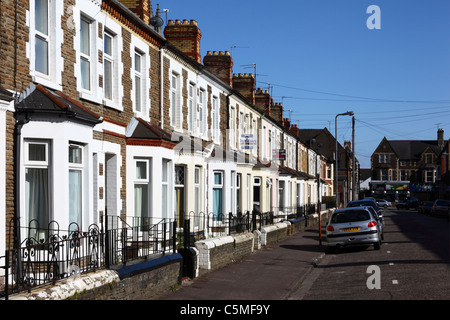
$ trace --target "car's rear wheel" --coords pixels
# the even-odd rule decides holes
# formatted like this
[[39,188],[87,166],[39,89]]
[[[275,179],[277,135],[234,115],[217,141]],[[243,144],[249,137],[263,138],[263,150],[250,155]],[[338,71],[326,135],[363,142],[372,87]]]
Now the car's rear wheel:
[[381,246],[381,241],[374,244],[374,249],[376,250],[380,250]]

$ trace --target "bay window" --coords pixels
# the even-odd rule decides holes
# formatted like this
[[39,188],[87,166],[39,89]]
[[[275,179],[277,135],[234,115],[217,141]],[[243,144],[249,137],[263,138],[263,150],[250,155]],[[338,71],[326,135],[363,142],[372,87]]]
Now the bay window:
[[219,171],[214,171],[213,176],[213,220],[216,221],[222,221],[223,215],[223,172]]
[[82,227],[83,199],[83,150],[82,146],[74,144],[70,144],[69,147],[69,223],[76,223],[79,229],[83,228]]
[[25,203],[26,221],[27,225],[32,222],[33,227],[37,227],[39,232],[43,232],[47,230],[50,219],[50,198],[51,196],[49,183],[50,164],[49,158],[50,150],[50,143],[46,141],[28,141],[24,143],[25,150]]
[[195,167],[194,176],[194,190],[195,194],[194,195],[195,199],[194,200],[194,227],[199,227],[200,225],[200,221],[201,203],[201,191],[200,186],[201,172],[201,167]]
[[142,225],[146,222],[149,216],[150,201],[149,197],[150,191],[149,182],[150,184],[149,159],[137,159],[135,162],[135,168],[134,191],[134,205],[135,217],[137,221],[142,221]]
[[161,214],[162,214],[161,218],[168,218],[168,214],[169,212],[168,208],[169,200],[169,175],[170,171],[169,168],[170,160],[164,159],[162,161],[162,210]]

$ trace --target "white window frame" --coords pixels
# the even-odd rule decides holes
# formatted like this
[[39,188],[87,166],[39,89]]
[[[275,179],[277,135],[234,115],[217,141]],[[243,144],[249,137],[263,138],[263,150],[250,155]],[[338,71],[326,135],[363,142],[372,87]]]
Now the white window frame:
[[[194,169],[194,207],[195,217],[200,217],[199,213],[203,210],[200,209],[202,208],[201,201],[201,184],[202,178],[201,180],[202,175],[202,171],[200,166],[196,166]],[[199,221],[196,221],[199,219],[194,219],[194,222],[195,226],[199,226]]]
[[[135,114],[139,114],[143,112],[144,98],[143,97],[144,92],[143,88],[144,80],[142,66],[143,58],[144,54],[140,51],[136,49],[134,53],[133,65],[134,65],[133,72],[133,86],[134,90],[133,103],[133,109]],[[139,81],[136,80],[139,79]]]
[[[224,172],[219,170],[214,170],[213,173],[212,189],[214,194],[214,190],[220,190],[221,194],[221,205],[222,203],[221,213],[218,213],[218,215],[214,214],[213,217],[214,221],[221,221],[225,215],[224,208],[225,203],[224,190]],[[220,183],[216,183],[215,178],[216,174],[220,174]],[[214,209],[214,195],[213,197],[212,201],[213,207],[213,211]]]
[[[40,74],[40,76],[50,78],[50,49],[51,44],[50,41],[50,34],[51,29],[50,24],[51,10],[51,3],[47,0],[43,0],[47,5],[46,19],[45,17],[47,33],[42,32],[37,28],[36,23],[34,25],[35,39],[35,45],[34,49],[35,57],[35,62],[37,62],[37,56],[36,51],[37,43],[36,38],[40,38],[44,42],[46,43],[47,47],[46,63],[47,65],[47,73],[37,70],[39,66],[35,66],[36,73]],[[36,8],[36,4],[41,0],[34,0],[35,5],[33,9],[34,11],[35,22],[37,21]]]
[[242,198],[240,193],[241,191],[241,183],[242,175],[241,173],[237,173],[236,176],[236,202],[235,207],[236,213],[242,212],[241,204],[242,202]]
[[[133,109],[135,117],[139,117],[147,121],[151,120],[150,119],[149,112],[151,107],[149,95],[150,89],[150,82],[149,75],[150,63],[151,63],[148,51],[149,51],[149,46],[141,39],[132,34],[131,38],[130,51],[130,56],[132,60],[132,65],[130,70],[130,74],[132,78],[132,89],[131,95],[133,102]],[[136,94],[136,88],[135,77],[136,73],[135,64],[135,53],[141,54],[141,66],[139,75],[141,78],[141,98],[142,96],[140,112],[137,108],[135,100]]]
[[194,132],[196,126],[195,115],[195,95],[196,89],[195,84],[191,83],[189,83],[188,88],[188,113],[189,119],[188,124],[188,128],[190,132]]
[[231,147],[234,148],[236,147],[236,121],[235,117],[236,115],[236,111],[234,107],[231,107],[230,116],[230,126],[231,130],[230,135],[231,143]]
[[170,76],[171,76],[170,81],[170,98],[171,120],[171,125],[175,128],[181,127],[180,104],[180,96],[179,92],[180,82],[180,76],[177,72],[172,72]]
[[206,103],[206,91],[202,88],[200,88],[199,91],[198,103],[199,107],[199,132],[202,136],[206,131],[207,116]]
[[[92,93],[95,89],[95,77],[93,76],[94,72],[95,62],[95,52],[92,44],[93,40],[93,36],[95,37],[94,29],[95,21],[94,21],[85,15],[83,13],[80,17],[80,54],[79,52],[80,58],[80,83],[81,89],[85,92]],[[88,33],[87,36],[89,37],[87,42],[88,46],[88,52],[83,52],[81,46],[83,34],[81,33],[81,29],[84,21],[88,25],[87,29]],[[89,80],[88,87],[83,86],[83,72],[82,63],[83,59],[89,66],[89,68],[86,80]]]
[[[117,23],[107,17],[105,17],[103,25],[103,49],[104,61],[107,59],[113,61],[112,74],[112,99],[107,99],[104,93],[105,87],[105,81],[103,83],[103,104],[108,107],[119,111],[123,111],[123,107],[122,103],[123,93],[122,77],[123,73],[122,50],[123,46],[122,31],[122,27]],[[104,47],[105,33],[112,37],[112,50],[111,55],[105,55]],[[103,64],[103,78],[105,79],[105,68]]]
[[[161,218],[169,218],[170,206],[169,204],[171,203],[170,198],[170,183],[172,180],[172,171],[171,160],[169,159],[164,159],[163,157],[162,162],[162,167],[161,186],[162,184],[161,197],[162,201],[161,202],[162,206],[161,207]],[[166,196],[166,202],[163,201],[164,190],[165,188]],[[166,173],[164,177],[164,174],[164,170],[166,170]]]
[[231,213],[235,215],[236,215],[236,189],[237,191],[236,184],[236,171],[231,171],[231,189]]
[[[103,81],[104,103],[107,102],[111,105],[114,100],[115,92],[114,88],[115,86],[115,80],[117,77],[116,72],[116,65],[114,55],[116,44],[116,35],[109,31],[105,29],[103,35],[104,48],[103,55],[103,66],[104,68]],[[108,62],[110,66],[110,79],[107,78],[106,66]],[[109,54],[107,51],[106,40],[108,37],[110,39],[110,43]],[[108,97],[107,86],[109,82],[109,88],[110,92]]]
[[[51,174],[52,170],[51,165],[51,156],[50,141],[46,140],[30,140],[24,140],[24,177],[26,180],[26,173],[27,169],[47,169],[47,187],[48,199],[47,197],[48,205],[48,215],[46,218],[49,223],[52,219],[52,183]],[[45,161],[30,160],[29,155],[29,149],[30,145],[45,145]],[[25,219],[26,227],[28,227],[30,220],[27,207],[26,198],[24,196],[25,204]],[[48,227],[48,225],[39,225],[40,230],[46,230]],[[26,185],[26,182],[23,184]]]
[[211,118],[212,126],[211,133],[211,137],[213,141],[217,141],[219,138],[220,131],[218,130],[219,128],[219,112],[218,99],[215,95],[212,98],[212,105],[211,109],[212,111]]
[[[30,63],[30,73],[33,82],[39,83],[54,90],[62,90],[62,72],[64,68],[64,60],[61,54],[61,46],[63,42],[64,35],[64,31],[61,26],[61,17],[64,13],[64,2],[56,0],[48,0],[48,36],[36,30],[36,15],[35,10],[36,0],[29,0],[29,9],[27,12],[27,24],[29,28],[29,39],[26,50]],[[45,74],[38,71],[36,67],[36,37],[39,37],[45,40],[48,44],[48,53],[47,60],[48,74]]]
[[[137,185],[147,185],[147,204],[148,216],[145,216],[144,218],[150,218],[151,214],[150,210],[152,205],[151,202],[151,174],[150,170],[151,166],[151,160],[147,158],[134,158],[134,166],[133,187],[134,199],[136,199],[135,189]],[[137,163],[145,163],[146,172],[146,176],[143,178],[137,178]],[[143,217],[138,215],[136,211],[136,201],[134,201],[134,209],[133,216],[136,218],[143,218]]]
[[70,210],[71,212],[70,205],[70,171],[76,171],[80,173],[81,179],[81,192],[80,190],[81,201],[80,205],[81,211],[77,215],[79,219],[76,221],[69,221],[69,223],[76,222],[80,228],[80,230],[83,230],[83,224],[84,208],[85,198],[84,193],[85,189],[84,168],[84,164],[85,162],[84,157],[85,151],[83,145],[75,143],[69,143],[68,150],[70,155],[70,147],[79,149],[81,152],[81,157],[80,162],[71,162],[68,156],[69,174],[69,208],[68,213],[70,218]]
[[247,200],[246,199],[247,205],[247,209],[250,213],[251,207],[251,202],[253,201],[250,201],[250,192],[251,178],[251,174],[247,174],[246,192]]

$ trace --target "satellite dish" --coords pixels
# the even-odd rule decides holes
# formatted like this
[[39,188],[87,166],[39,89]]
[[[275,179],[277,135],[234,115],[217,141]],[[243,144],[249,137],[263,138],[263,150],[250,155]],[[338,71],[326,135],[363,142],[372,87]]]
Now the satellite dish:
[[164,23],[162,18],[157,16],[153,16],[150,20],[150,24],[154,27],[161,27],[163,24]]

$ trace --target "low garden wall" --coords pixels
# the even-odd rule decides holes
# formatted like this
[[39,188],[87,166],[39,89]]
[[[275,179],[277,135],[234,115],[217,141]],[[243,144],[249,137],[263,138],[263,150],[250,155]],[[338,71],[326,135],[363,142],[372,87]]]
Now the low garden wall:
[[[183,260],[186,256],[192,259],[193,270],[192,277],[196,277],[204,273],[221,268],[233,262],[239,261],[265,246],[284,240],[291,235],[318,224],[319,218],[318,214],[313,214],[302,218],[288,221],[284,221],[264,227],[255,231],[197,241],[193,247],[184,252],[167,255],[151,260],[132,265],[128,265],[116,270],[101,270],[74,278],[69,278],[54,285],[36,289],[30,292],[20,294],[10,297],[11,300],[62,300],[67,299],[90,300],[108,300],[151,299],[168,291],[176,289],[182,282],[183,272]],[[321,213],[322,225],[327,221],[334,209],[329,209]]]

